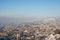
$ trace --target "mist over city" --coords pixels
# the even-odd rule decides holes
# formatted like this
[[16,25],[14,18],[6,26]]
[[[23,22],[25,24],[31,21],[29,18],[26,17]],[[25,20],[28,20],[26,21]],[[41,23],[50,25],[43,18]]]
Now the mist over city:
[[0,40],[60,40],[60,0],[0,0]]

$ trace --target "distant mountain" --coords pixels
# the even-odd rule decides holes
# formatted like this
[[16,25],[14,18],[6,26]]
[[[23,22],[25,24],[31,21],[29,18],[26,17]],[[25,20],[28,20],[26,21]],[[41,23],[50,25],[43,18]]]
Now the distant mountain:
[[0,24],[5,24],[16,23],[16,24],[19,23],[30,22],[37,20],[36,18],[16,18],[4,17],[0,17]]
[[60,22],[60,18],[48,17],[36,18],[30,18],[32,17],[28,18],[30,17],[24,18],[17,18],[5,17],[0,17],[0,24],[6,24],[15,23],[13,24],[22,23],[28,22],[32,22],[36,23],[34,22],[39,22],[39,21],[44,23],[45,22]]

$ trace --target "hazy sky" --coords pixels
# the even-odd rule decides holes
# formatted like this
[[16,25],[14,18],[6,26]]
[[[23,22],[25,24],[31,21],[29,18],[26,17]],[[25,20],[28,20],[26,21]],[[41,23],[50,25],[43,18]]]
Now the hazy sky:
[[43,16],[56,17],[60,17],[60,0],[0,0],[0,16],[5,16],[12,17],[10,16],[15,17],[30,17],[35,16],[33,17],[37,16],[35,17]]

